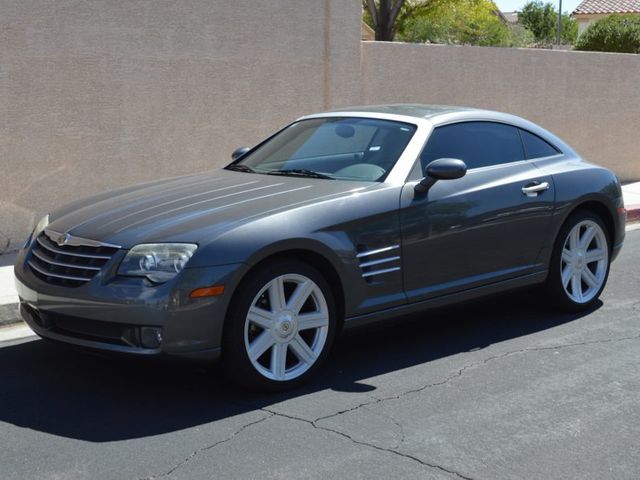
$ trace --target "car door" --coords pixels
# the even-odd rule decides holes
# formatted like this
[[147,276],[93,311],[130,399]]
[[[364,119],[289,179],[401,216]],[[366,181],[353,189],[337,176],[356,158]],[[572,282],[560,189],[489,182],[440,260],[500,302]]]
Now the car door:
[[410,181],[403,187],[400,204],[404,287],[409,303],[530,274],[543,268],[538,259],[550,221],[554,200],[553,178],[544,174],[531,162],[526,160],[520,132],[516,127],[503,123],[474,121],[443,125],[434,129],[414,168],[412,180],[418,180],[428,163],[438,158],[459,158],[467,164],[467,175],[455,180],[439,180],[427,193],[417,193],[414,189],[416,181]]

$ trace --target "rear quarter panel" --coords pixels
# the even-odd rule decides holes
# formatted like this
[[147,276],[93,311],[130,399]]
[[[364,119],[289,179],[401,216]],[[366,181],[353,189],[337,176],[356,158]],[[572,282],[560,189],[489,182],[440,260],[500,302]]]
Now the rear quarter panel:
[[544,159],[534,162],[544,173],[552,176],[556,192],[555,204],[549,234],[541,255],[544,262],[548,266],[554,242],[560,229],[571,213],[582,206],[587,206],[591,201],[603,205],[610,216],[604,223],[611,222],[613,233],[611,238],[615,256],[623,242],[625,233],[624,215],[619,212],[620,208],[624,206],[621,188],[618,178],[608,169],[584,161],[574,155],[557,158]]

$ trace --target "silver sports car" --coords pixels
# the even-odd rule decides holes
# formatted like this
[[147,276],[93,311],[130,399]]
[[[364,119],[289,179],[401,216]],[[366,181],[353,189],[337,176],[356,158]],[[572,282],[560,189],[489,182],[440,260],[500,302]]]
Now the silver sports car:
[[339,110],[302,117],[254,147],[235,150],[232,163],[223,169],[139,185],[97,195],[51,212],[39,222],[18,256],[15,271],[22,316],[40,337],[85,347],[137,355],[174,355],[221,360],[234,379],[250,387],[271,390],[289,388],[306,380],[322,365],[340,329],[526,286],[542,285],[541,294],[561,308],[574,311],[592,307],[606,284],[610,263],[620,251],[624,237],[625,212],[619,181],[611,171],[582,160],[564,141],[533,123],[511,115],[475,109],[440,106],[392,105]]

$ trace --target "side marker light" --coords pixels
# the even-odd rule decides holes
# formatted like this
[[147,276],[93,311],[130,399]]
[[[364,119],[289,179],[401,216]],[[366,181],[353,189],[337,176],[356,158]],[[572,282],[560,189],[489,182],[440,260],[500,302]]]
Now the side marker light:
[[193,290],[190,295],[191,298],[197,298],[215,296],[219,296],[223,294],[225,289],[224,285],[215,285],[215,286],[200,288]]

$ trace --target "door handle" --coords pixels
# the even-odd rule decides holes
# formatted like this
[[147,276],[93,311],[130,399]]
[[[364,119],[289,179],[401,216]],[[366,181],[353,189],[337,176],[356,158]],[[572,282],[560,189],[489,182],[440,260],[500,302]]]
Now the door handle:
[[536,182],[532,182],[522,187],[522,193],[529,197],[536,197],[538,194],[547,190],[551,187],[548,182],[541,182],[543,183]]

